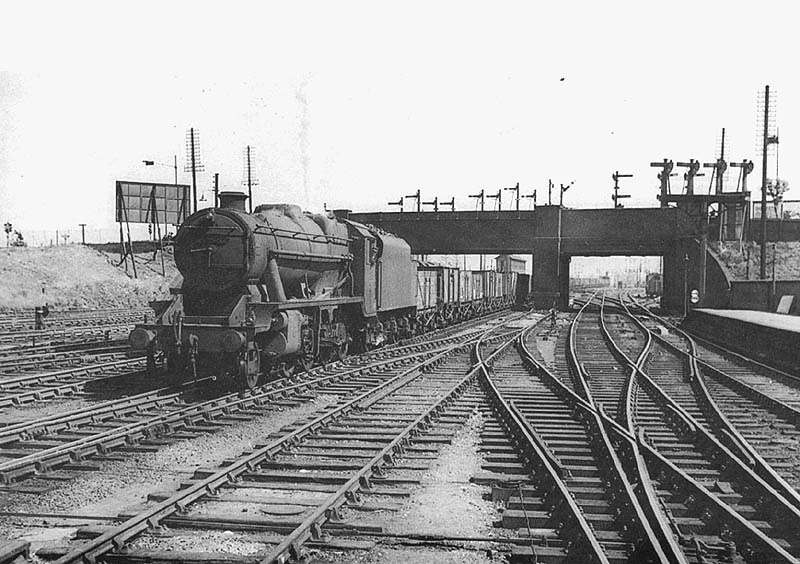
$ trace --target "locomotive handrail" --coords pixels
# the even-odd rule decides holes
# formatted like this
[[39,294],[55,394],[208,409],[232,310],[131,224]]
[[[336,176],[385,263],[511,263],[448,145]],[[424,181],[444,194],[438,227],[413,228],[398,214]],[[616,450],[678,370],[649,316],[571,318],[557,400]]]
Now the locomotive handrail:
[[275,250],[271,249],[268,253],[270,257],[283,258],[299,260],[321,261],[330,262],[347,262],[353,260],[353,255],[349,254],[335,255],[330,255],[282,250]]
[[[347,245],[352,242],[352,238],[344,238],[332,235],[321,234],[321,235],[298,231],[294,231],[276,227],[259,225],[253,229],[253,232],[262,235],[271,235],[286,238],[297,239],[301,235],[310,240],[323,240],[326,242],[336,243],[338,244]],[[263,233],[263,231],[268,231],[271,233]]]
[[[322,234],[318,235],[305,232],[295,231],[268,226],[257,226],[252,229],[253,233],[265,236],[273,236],[290,239],[304,238],[305,240],[333,243],[341,245],[348,245],[353,239]],[[228,235],[232,233],[242,233],[241,238],[248,237],[241,230],[234,226],[204,225],[190,225],[185,224],[181,226],[181,230],[200,230],[211,233]]]

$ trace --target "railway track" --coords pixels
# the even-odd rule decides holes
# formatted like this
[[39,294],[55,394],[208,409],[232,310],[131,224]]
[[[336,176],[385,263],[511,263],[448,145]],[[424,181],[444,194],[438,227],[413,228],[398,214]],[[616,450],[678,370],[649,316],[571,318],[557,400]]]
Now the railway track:
[[[45,320],[46,325],[51,329],[124,323],[131,324],[137,323],[153,312],[148,308],[113,308],[115,309],[51,311]],[[0,314],[0,326],[2,330],[1,335],[15,332],[34,331],[35,313],[31,310],[22,311],[11,314]]]
[[[114,344],[108,348],[116,352],[87,355],[80,349],[54,353],[46,353],[42,356],[28,355],[0,356],[0,370],[48,366],[54,364],[65,367],[47,371],[5,376],[0,373],[0,407],[21,405],[82,394],[89,387],[107,392],[112,388],[124,387],[127,383],[121,380],[129,377],[132,390],[142,386],[133,384],[134,380],[141,380],[146,367],[144,358],[139,354],[132,356],[127,345]],[[472,327],[479,323],[490,323],[503,314],[495,314],[470,322],[467,326],[451,327],[354,357],[345,360],[343,364],[361,363],[369,359],[380,359],[425,347],[436,347],[452,342],[454,338],[476,336],[482,332]],[[104,351],[109,350],[103,345],[99,350]]]
[[[81,394],[89,386],[95,385],[100,386],[102,382],[110,383],[121,378],[133,379],[137,375],[142,377],[142,372],[146,367],[146,359],[140,355],[132,357],[127,356],[80,366],[18,376],[0,376],[0,408],[8,406],[18,406],[33,402],[37,402]],[[120,382],[123,387],[131,385],[131,382]]]
[[[279,431],[251,450],[218,468],[201,469],[183,489],[153,496],[149,505],[138,513],[124,516],[124,523],[96,531],[92,538],[60,554],[49,552],[61,563],[107,558],[124,561],[141,557],[136,538],[160,523],[174,529],[188,528],[194,530],[215,529],[261,531],[260,540],[265,547],[264,562],[283,562],[290,557],[300,557],[306,543],[326,546],[328,535],[377,534],[375,527],[352,530],[342,518],[347,510],[365,508],[360,503],[363,496],[402,496],[400,489],[416,482],[402,473],[417,471],[431,452],[431,447],[448,441],[447,433],[437,426],[452,410],[463,415],[458,402],[475,403],[469,390],[476,390],[477,369],[472,348],[493,349],[494,345],[463,335],[447,346],[406,355],[353,370],[350,378],[336,369],[327,374],[320,370],[313,376],[331,378],[327,390],[341,394],[342,401]],[[505,342],[512,338],[507,331],[498,331],[494,338]],[[125,552],[110,552],[125,545]],[[192,560],[198,555],[186,555],[183,559]]]
[[519,350],[508,348],[487,364],[491,367],[483,371],[483,385],[492,399],[498,422],[494,424],[497,431],[505,428],[514,439],[514,448],[529,462],[530,479],[508,492],[507,508],[502,515],[505,527],[526,533],[528,544],[515,547],[514,556],[536,561],[573,561],[613,563],[634,562],[667,562],[659,542],[629,484],[597,412],[565,387],[557,377],[536,370],[533,357],[520,339],[517,345]]
[[[32,475],[86,470],[116,447],[124,450],[155,449],[173,438],[187,437],[255,416],[279,402],[303,402],[314,389],[338,395],[342,400],[275,432],[251,450],[217,468],[202,468],[180,490],[153,493],[146,507],[120,515],[121,524],[80,530],[82,542],[40,554],[65,562],[101,560],[124,563],[150,559],[194,561],[209,555],[159,553],[154,527],[167,526],[166,537],[201,538],[215,530],[240,531],[259,543],[258,560],[275,563],[301,557],[309,547],[322,552],[363,546],[378,539],[403,539],[358,516],[399,505],[469,413],[484,413],[481,437],[486,469],[499,473],[491,482],[493,499],[503,502],[502,529],[490,537],[472,538],[413,536],[412,542],[478,542],[510,554],[512,561],[629,563],[662,562],[696,564],[800,562],[800,512],[791,472],[775,443],[799,437],[789,403],[763,399],[732,376],[720,376],[688,337],[624,303],[601,297],[589,299],[569,327],[522,326],[497,318],[492,329],[467,327],[425,342],[398,344],[270,384],[269,389],[207,400],[194,412],[182,394],[165,388],[161,408],[156,397],[144,394],[99,413],[73,412],[75,420],[39,421],[39,428],[9,429],[17,445],[84,429],[84,439],[104,425],[111,436],[127,424],[132,435],[106,447],[86,441],[87,450],[53,451],[19,475],[9,475],[7,488],[28,486]],[[536,348],[543,343],[556,349],[551,362]],[[148,423],[150,413],[166,424]]]
[[126,338],[133,326],[132,322],[98,325],[38,330],[28,330],[13,332],[0,333],[0,345],[5,345],[7,350],[14,348],[8,346],[55,344],[81,343],[91,339],[103,338],[108,341]]
[[[158,446],[170,438],[185,438],[193,433],[209,431],[227,421],[257,416],[260,410],[289,401],[308,398],[303,395],[308,391],[322,388],[329,393],[351,393],[367,383],[380,380],[382,371],[449,350],[456,343],[470,342],[478,336],[469,331],[464,334],[373,352],[270,383],[245,394],[237,393],[204,399],[202,395],[193,399],[187,397],[187,389],[196,391],[197,387],[188,384],[175,388],[163,388],[124,398],[100,403],[79,411],[37,419],[0,429],[0,480],[7,484],[26,478],[53,480],[52,469],[66,465],[69,470],[81,470],[81,464],[93,457],[101,458],[116,447],[134,451]],[[87,469],[95,468],[96,464],[89,463],[82,465]],[[213,391],[208,378],[201,382]]]
[[120,358],[131,349],[126,342],[117,341],[113,343],[89,343],[80,347],[72,347],[67,350],[38,350],[0,354],[0,375],[31,372],[57,367],[72,366],[89,362],[95,362],[102,359],[109,360]]
[[[652,482],[654,492],[671,527],[677,531],[685,556],[690,556],[685,547],[694,545],[692,556],[703,555],[709,558],[728,558],[733,552],[746,561],[796,561],[800,548],[798,529],[800,514],[790,498],[791,489],[776,488],[757,467],[738,433],[704,390],[704,381],[693,369],[693,363],[663,341],[654,340],[643,325],[635,325],[635,318],[630,317],[631,330],[638,329],[648,341],[648,353],[635,360],[625,355],[624,350],[606,335],[620,360],[632,369],[629,400],[630,416],[625,432],[635,438],[651,474],[657,476]],[[690,497],[682,499],[671,491],[678,486],[682,492],[691,491]],[[718,526],[724,517],[725,527]]]
[[[734,436],[744,452],[743,458],[754,467],[761,477],[780,492],[796,507],[800,507],[800,496],[796,493],[800,482],[799,454],[800,442],[800,409],[786,400],[788,384],[780,384],[782,373],[770,374],[767,367],[757,364],[749,370],[747,364],[736,358],[714,351],[714,364],[709,362],[709,353],[703,354],[693,338],[674,327],[648,315],[646,328],[659,327],[656,338],[669,353],[683,359],[690,370],[697,394],[719,414],[715,419],[727,434]],[[769,388],[774,388],[774,392],[766,393]]]
[[[594,299],[588,300],[578,313],[570,329],[569,338],[570,347],[588,383],[588,392],[593,400],[611,417],[624,422],[625,413],[626,384],[629,378],[629,368],[620,364],[606,343],[610,326],[616,335],[624,330],[614,315],[609,313],[605,307],[605,295],[601,295],[597,306]],[[626,335],[626,350],[635,358],[642,352],[643,342],[636,339],[635,335]]]

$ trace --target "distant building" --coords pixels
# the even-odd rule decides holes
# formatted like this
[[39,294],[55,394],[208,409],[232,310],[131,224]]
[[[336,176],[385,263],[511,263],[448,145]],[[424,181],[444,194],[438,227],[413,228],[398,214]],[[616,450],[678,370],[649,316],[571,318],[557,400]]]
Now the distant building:
[[496,270],[499,272],[514,272],[525,273],[527,261],[524,259],[511,255],[498,255],[495,260],[496,262]]

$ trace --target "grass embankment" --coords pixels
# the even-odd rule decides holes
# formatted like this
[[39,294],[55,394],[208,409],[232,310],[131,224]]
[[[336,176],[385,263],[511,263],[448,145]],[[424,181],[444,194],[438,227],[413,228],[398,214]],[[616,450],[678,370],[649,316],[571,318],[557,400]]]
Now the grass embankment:
[[161,276],[161,260],[152,261],[153,253],[137,254],[138,280],[126,274],[124,266],[115,266],[119,259],[118,254],[96,250],[79,244],[37,248],[0,248],[0,309],[15,308],[30,308],[46,303],[59,308],[84,308],[139,307],[146,306],[151,299],[168,294],[169,283],[177,273],[171,255],[165,255],[167,275]]

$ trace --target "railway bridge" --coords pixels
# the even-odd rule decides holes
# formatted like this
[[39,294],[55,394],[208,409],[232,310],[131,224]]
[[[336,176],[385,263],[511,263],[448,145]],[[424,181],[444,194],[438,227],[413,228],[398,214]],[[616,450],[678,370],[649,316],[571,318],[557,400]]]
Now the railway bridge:
[[569,269],[572,256],[663,256],[664,306],[674,310],[682,310],[687,291],[697,289],[700,293],[700,305],[711,305],[713,280],[708,279],[707,253],[700,253],[703,226],[682,209],[674,207],[647,208],[569,209],[555,205],[546,205],[529,211],[381,212],[349,213],[350,219],[375,226],[407,239],[414,254],[532,254],[532,291],[537,304],[549,305],[555,300],[563,307],[569,299]]

